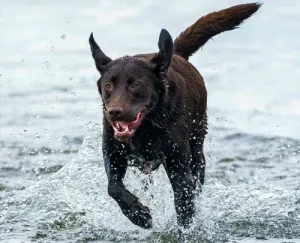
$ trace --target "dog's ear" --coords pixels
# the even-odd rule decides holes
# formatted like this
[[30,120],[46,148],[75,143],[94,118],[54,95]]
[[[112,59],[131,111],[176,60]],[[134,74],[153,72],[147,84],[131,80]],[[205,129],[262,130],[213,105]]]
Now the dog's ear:
[[105,68],[112,60],[103,53],[103,52],[95,41],[93,35],[93,33],[92,32],[89,38],[89,42],[92,54],[93,57],[96,65],[97,70],[102,74],[104,72]]
[[173,41],[171,36],[167,30],[166,29],[162,29],[160,34],[158,43],[159,51],[153,58],[152,61],[155,65],[156,70],[162,74],[163,75],[165,75],[170,65],[173,53]]

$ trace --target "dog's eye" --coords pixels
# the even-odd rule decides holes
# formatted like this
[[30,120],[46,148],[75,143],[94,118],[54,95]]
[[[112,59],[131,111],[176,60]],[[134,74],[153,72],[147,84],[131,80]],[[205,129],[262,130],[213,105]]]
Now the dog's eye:
[[140,87],[140,83],[136,82],[135,82],[131,84],[131,88],[135,89],[136,88]]
[[104,86],[106,90],[111,91],[113,88],[113,84],[111,83],[106,83]]

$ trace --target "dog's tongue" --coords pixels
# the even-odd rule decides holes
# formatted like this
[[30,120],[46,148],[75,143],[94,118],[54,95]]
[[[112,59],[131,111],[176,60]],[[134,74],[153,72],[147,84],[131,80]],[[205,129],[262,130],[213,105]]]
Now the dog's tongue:
[[132,131],[131,122],[115,122],[114,124],[113,122],[113,127],[116,134],[122,134],[127,135],[125,134]]
[[131,122],[127,122],[119,121],[115,122],[112,124],[115,134],[115,136],[120,137],[129,137],[133,134],[135,130],[139,125],[141,122],[142,117],[142,113],[138,113],[138,114],[135,121]]
[[132,122],[118,122],[116,123],[120,126],[118,127],[121,128],[123,130],[125,130],[130,127],[130,126]]

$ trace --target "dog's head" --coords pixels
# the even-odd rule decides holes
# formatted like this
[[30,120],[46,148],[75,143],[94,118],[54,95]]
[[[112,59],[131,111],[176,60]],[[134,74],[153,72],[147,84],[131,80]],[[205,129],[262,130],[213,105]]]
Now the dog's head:
[[150,113],[157,104],[165,91],[165,87],[163,79],[166,74],[171,62],[173,51],[173,43],[172,38],[166,30],[162,29],[158,42],[159,52],[153,55],[149,60],[133,56],[124,57],[113,60],[104,54],[95,41],[92,33],[89,39],[92,54],[98,71],[100,72],[101,76],[97,83],[99,92],[102,98],[105,117],[113,127],[115,138],[121,141],[126,141],[133,136],[145,117]]

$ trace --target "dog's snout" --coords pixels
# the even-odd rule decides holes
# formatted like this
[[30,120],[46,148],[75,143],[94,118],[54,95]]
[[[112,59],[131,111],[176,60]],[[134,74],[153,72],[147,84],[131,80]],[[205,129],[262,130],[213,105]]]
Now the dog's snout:
[[124,110],[120,107],[113,107],[108,109],[108,113],[111,118],[111,119],[115,120],[122,119],[124,115]]

